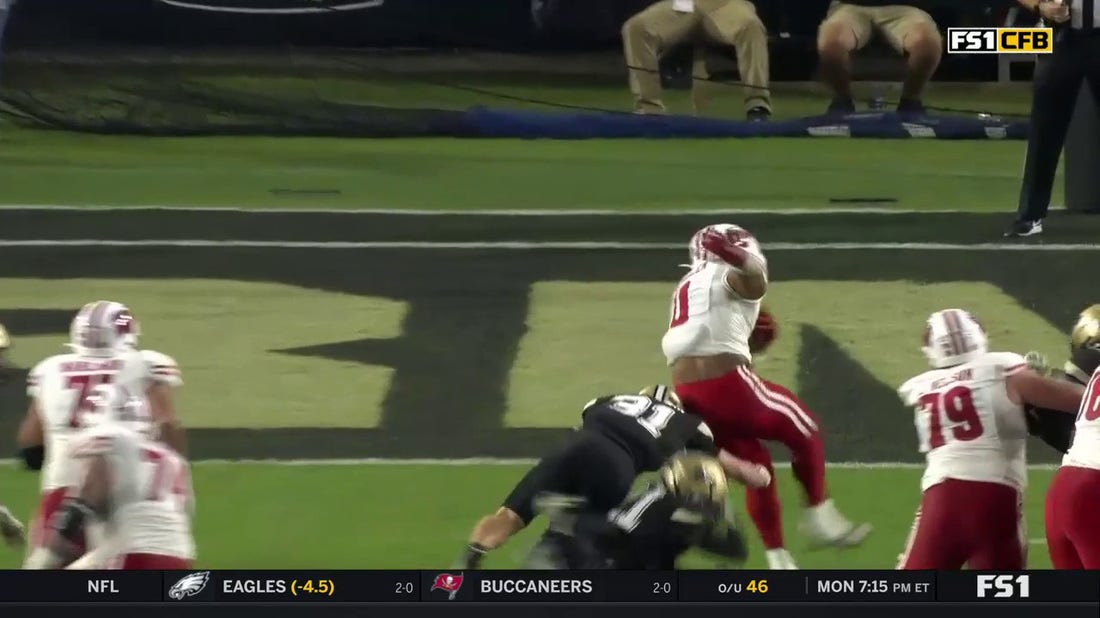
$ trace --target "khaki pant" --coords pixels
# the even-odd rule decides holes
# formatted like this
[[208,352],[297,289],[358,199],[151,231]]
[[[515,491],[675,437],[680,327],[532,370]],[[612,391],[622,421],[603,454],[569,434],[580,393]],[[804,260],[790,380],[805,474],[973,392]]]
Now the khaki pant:
[[[659,65],[661,55],[678,44],[710,42],[729,45],[735,48],[741,80],[744,84],[746,110],[759,106],[770,109],[769,76],[769,56],[766,30],[756,13],[755,7],[747,0],[695,0],[692,14],[674,11],[673,0],[661,0],[628,20],[622,29],[625,56],[630,78],[630,87],[635,99],[635,111],[641,113],[664,113]],[[697,46],[693,71],[693,98],[697,113],[706,100],[707,74],[703,49]]]
[[903,5],[893,5],[877,7],[855,5],[834,1],[825,20],[821,25],[822,29],[831,24],[842,24],[852,31],[856,44],[856,49],[862,49],[871,39],[876,30],[883,35],[894,50],[901,54],[905,54],[905,40],[908,35],[922,26],[929,26],[932,32],[938,32],[935,22],[928,13],[916,7]]

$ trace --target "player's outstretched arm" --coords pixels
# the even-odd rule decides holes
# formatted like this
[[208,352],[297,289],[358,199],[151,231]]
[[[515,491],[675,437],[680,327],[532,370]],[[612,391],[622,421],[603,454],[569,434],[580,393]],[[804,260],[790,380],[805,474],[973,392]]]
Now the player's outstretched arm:
[[731,267],[726,277],[726,285],[740,297],[747,300],[757,300],[763,297],[767,290],[767,266],[762,256],[748,250],[738,241],[718,232],[711,232],[704,235],[702,242],[704,248],[718,257]]
[[50,524],[49,536],[44,547],[37,548],[27,559],[24,565],[24,569],[37,570],[58,569],[63,565],[77,558],[80,554],[77,548],[87,526],[94,521],[100,519],[106,513],[110,493],[109,466],[105,455],[99,454],[88,458],[85,477],[82,485],[65,498],[57,517]]
[[1025,404],[1041,408],[1060,411],[1071,414],[1076,414],[1085,389],[1080,385],[1066,381],[1049,378],[1040,375],[1031,369],[1026,368],[1015,372],[1005,378],[1009,396],[1012,401],[1019,404]]
[[41,470],[44,459],[44,434],[41,419],[36,400],[32,399],[17,433],[17,444],[20,449],[21,455],[28,469],[33,470]]
[[469,542],[456,567],[466,569],[477,569],[487,553],[500,547],[509,539],[525,527],[524,521],[517,513],[506,507],[502,507],[495,513],[482,518],[475,526],[471,534]]
[[760,488],[769,486],[773,478],[766,467],[743,460],[722,449],[718,454],[718,460],[726,471],[728,476],[751,488]]

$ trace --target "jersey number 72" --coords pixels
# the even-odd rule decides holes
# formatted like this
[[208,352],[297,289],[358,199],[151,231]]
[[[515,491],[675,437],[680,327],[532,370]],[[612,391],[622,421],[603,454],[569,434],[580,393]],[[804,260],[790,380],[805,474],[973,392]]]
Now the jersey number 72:
[[69,417],[69,427],[74,428],[81,428],[81,417],[84,413],[93,412],[95,408],[95,404],[90,397],[95,388],[101,385],[107,385],[113,382],[114,376],[110,374],[79,374],[75,375],[67,375],[65,379],[65,388],[69,390],[79,390]]

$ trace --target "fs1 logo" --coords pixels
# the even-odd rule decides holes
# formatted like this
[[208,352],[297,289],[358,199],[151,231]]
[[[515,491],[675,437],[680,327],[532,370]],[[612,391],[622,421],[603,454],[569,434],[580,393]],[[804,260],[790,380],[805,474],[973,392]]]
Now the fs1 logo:
[[993,591],[992,598],[1029,598],[1030,575],[1004,575],[977,575],[977,598],[988,598],[988,592]]
[[947,47],[948,53],[959,54],[1026,54],[1053,53],[1053,30],[1049,28],[948,28],[948,40]]

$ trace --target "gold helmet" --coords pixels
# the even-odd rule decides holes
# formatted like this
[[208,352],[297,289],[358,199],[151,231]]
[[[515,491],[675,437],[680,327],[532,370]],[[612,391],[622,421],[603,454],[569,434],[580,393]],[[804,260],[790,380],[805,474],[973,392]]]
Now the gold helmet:
[[660,474],[662,481],[669,492],[683,499],[690,504],[703,510],[722,512],[727,502],[729,490],[726,474],[722,466],[717,459],[705,455],[692,453],[682,453],[668,460],[660,470]]
[[639,394],[649,397],[659,402],[679,409],[683,408],[682,402],[673,389],[663,385],[653,385],[641,390]]
[[1071,342],[1070,359],[1065,365],[1064,369],[1067,374],[1082,383],[1086,383],[1100,364],[1100,304],[1095,304],[1082,311],[1071,333]]

